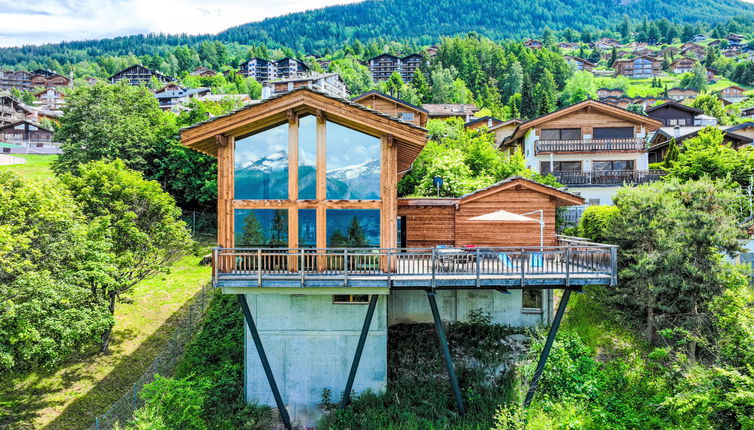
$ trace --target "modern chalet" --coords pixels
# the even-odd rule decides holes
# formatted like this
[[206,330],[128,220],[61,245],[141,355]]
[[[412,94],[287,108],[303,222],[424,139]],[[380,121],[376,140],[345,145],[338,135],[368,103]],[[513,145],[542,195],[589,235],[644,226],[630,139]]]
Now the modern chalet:
[[612,66],[615,70],[614,75],[617,76],[621,75],[633,78],[646,78],[659,76],[662,72],[662,60],[648,55],[643,55],[636,58],[628,59],[619,59],[614,62]]
[[276,80],[290,79],[309,71],[309,67],[301,60],[292,58],[285,58],[275,61],[255,57],[239,65],[239,73],[245,77],[252,77],[259,82],[263,83]]
[[418,54],[413,54],[402,57],[389,54],[382,54],[368,60],[368,66],[374,82],[387,80],[392,74],[398,72],[404,82],[411,82],[416,69],[420,67],[422,62],[422,56]]
[[512,135],[502,143],[502,150],[521,150],[527,161],[527,165],[536,172],[543,174],[551,173],[563,184],[576,191],[591,204],[611,204],[615,191],[626,183],[640,183],[657,179],[660,173],[649,170],[646,150],[648,134],[663,126],[661,121],[591,99],[567,107],[520,124]]
[[123,81],[130,85],[143,85],[149,83],[153,77],[159,82],[163,83],[167,83],[175,81],[173,77],[165,75],[158,71],[150,69],[139,64],[135,64],[112,75],[109,79],[109,83],[115,83]]
[[[583,204],[581,197],[516,177],[456,199],[398,199],[397,181],[408,172],[427,141],[427,129],[392,114],[398,106],[369,104],[384,98],[364,97],[358,104],[304,86],[181,130],[182,144],[218,159],[218,246],[213,253],[213,284],[227,294],[237,295],[245,318],[245,394],[247,401],[276,406],[286,427],[312,427],[322,412],[320,408],[322,389],[329,389],[345,408],[352,392],[381,391],[387,386],[387,326],[400,322],[434,322],[459,414],[464,412],[464,402],[448,350],[442,321],[464,321],[474,309],[488,309],[498,323],[530,326],[554,321],[549,335],[553,337],[571,292],[588,285],[616,285],[616,248],[554,235],[556,207]],[[553,289],[565,290],[554,318]]]

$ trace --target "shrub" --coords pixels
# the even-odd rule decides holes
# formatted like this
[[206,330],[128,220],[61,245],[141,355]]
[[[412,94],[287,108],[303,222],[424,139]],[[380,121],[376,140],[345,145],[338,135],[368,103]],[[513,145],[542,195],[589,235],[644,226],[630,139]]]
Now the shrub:
[[607,241],[606,232],[611,222],[618,212],[616,206],[589,206],[584,212],[579,222],[579,236],[585,237],[598,242],[603,242]]

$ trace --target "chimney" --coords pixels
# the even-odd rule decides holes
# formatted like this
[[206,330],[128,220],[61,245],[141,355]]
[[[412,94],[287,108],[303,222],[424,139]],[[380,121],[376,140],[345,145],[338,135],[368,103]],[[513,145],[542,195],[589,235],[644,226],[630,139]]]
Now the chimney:
[[271,86],[266,85],[262,87],[261,98],[263,101],[271,96]]
[[493,124],[492,123],[492,119],[490,118],[488,118],[487,124],[488,128],[491,128]]
[[681,135],[680,130],[680,126],[676,125],[675,127],[674,125],[674,138],[680,138]]

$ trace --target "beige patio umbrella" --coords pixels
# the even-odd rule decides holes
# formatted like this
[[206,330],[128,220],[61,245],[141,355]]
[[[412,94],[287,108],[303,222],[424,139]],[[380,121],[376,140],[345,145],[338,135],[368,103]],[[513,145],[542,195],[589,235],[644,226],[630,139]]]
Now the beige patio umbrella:
[[[538,222],[540,225],[540,248],[543,247],[544,223],[543,216],[543,211],[542,209],[522,214],[517,214],[503,210],[501,210],[470,218],[469,221],[488,221],[511,222]],[[539,212],[540,218],[539,220],[525,216],[523,215],[533,214]]]

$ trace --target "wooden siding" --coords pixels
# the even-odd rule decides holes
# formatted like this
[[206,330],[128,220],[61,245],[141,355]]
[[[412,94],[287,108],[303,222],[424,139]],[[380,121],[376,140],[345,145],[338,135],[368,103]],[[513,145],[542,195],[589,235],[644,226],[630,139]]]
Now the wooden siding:
[[356,100],[355,101],[364,106],[384,113],[396,118],[400,118],[400,114],[405,113],[410,113],[414,114],[414,119],[411,121],[406,121],[422,127],[426,126],[427,114],[425,113],[380,96],[376,94],[371,94],[366,97]]
[[595,110],[585,111],[581,110],[562,117],[553,119],[536,128],[537,135],[541,137],[541,129],[579,128],[580,128],[583,135],[592,135],[594,126],[601,128],[606,127],[634,127],[635,133],[641,131],[641,125],[634,122]]
[[411,199],[400,199],[398,205],[398,216],[402,217],[406,225],[406,247],[413,248],[435,247],[437,245],[455,245],[455,219],[456,211],[454,205],[436,206],[418,206],[408,205],[406,200]]

